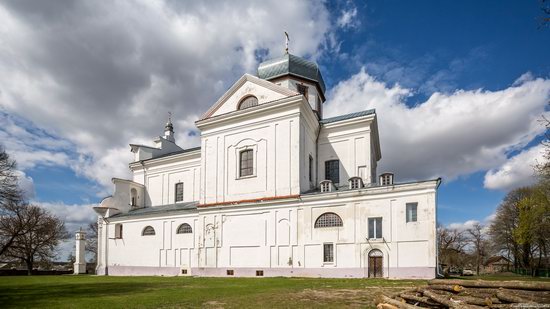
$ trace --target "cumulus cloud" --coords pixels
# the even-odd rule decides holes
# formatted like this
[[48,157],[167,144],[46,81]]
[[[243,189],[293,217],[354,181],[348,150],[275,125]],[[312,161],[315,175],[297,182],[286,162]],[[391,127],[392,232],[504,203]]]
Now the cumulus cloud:
[[484,182],[484,186],[490,189],[511,190],[518,187],[531,185],[537,180],[534,176],[535,172],[535,166],[544,160],[544,145],[538,145],[526,150],[525,150],[514,156],[499,166],[488,171],[485,176]]
[[463,175],[495,169],[507,162],[507,154],[514,150],[520,150],[545,130],[537,120],[544,114],[548,114],[545,107],[550,97],[550,79],[524,79],[505,89],[494,91],[480,89],[467,91],[459,90],[449,93],[434,92],[427,100],[412,107],[407,106],[405,102],[413,93],[412,89],[404,88],[397,84],[391,86],[374,78],[363,69],[350,78],[339,83],[330,91],[325,108],[326,115],[330,116],[373,108],[377,110],[381,140],[382,156],[378,172],[393,171],[399,180],[408,180],[441,177],[449,181]]
[[[284,29],[292,35],[291,52],[316,59],[329,39],[330,17],[323,3],[299,1],[241,1],[237,2],[211,1],[207,5],[197,1],[120,1],[92,3],[88,1],[42,1],[3,1],[0,6],[0,119],[3,125],[13,123],[9,128],[1,125],[0,136],[8,151],[14,152],[22,169],[31,168],[38,164],[70,166],[79,173],[97,181],[110,191],[110,177],[128,177],[127,163],[132,159],[127,145],[131,142],[150,143],[153,137],[161,133],[169,110],[174,116],[177,142],[186,148],[199,144],[193,122],[244,72],[254,73],[258,62],[263,58],[281,55],[284,47]],[[29,123],[12,122],[15,114]],[[29,126],[48,130],[29,131]]]

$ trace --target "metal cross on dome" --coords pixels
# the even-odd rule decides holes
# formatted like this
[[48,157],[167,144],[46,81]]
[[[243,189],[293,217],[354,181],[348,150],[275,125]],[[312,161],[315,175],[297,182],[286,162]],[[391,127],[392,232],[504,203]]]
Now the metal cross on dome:
[[286,45],[285,52],[288,53],[289,49],[289,41],[290,41],[288,33],[285,31],[284,33],[286,38],[285,47]]

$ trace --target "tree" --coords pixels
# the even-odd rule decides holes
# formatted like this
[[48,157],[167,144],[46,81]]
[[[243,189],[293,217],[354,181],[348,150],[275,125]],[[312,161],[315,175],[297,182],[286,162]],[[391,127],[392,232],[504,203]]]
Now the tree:
[[98,229],[98,225],[97,221],[92,223],[88,225],[86,241],[86,251],[93,254],[93,262],[97,262],[97,251]]
[[472,227],[467,229],[466,232],[468,236],[469,241],[472,247],[472,251],[476,267],[476,274],[480,274],[480,266],[482,265],[483,261],[487,254],[487,250],[488,246],[486,239],[485,230],[484,232],[485,227],[479,223],[475,223]]
[[18,178],[15,172],[16,170],[16,162],[9,157],[4,148],[0,146],[0,207],[15,203],[21,200],[22,196],[21,190],[19,189],[18,182]]
[[447,265],[447,267],[456,266],[462,266],[464,259],[464,250],[468,243],[466,238],[464,232],[457,229],[451,229],[439,226],[437,230],[438,238],[438,252],[440,263]]
[[21,213],[21,215],[26,223],[25,230],[27,231],[25,234],[17,236],[13,242],[12,246],[7,249],[6,256],[20,260],[26,264],[29,276],[32,272],[35,261],[42,261],[51,259],[55,257],[55,249],[60,241],[69,237],[64,225],[64,222],[41,207],[33,205],[26,205]]

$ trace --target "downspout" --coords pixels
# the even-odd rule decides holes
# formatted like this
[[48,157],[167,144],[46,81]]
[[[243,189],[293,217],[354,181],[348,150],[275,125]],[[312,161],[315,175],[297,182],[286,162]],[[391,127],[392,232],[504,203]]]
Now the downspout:
[[435,210],[434,208],[436,221],[435,224],[435,246],[436,252],[435,250],[436,260],[436,277],[439,278],[444,278],[444,273],[443,275],[440,271],[439,254],[439,242],[437,230],[438,214],[437,208],[438,202],[437,204],[438,199],[438,195],[437,191],[443,179],[439,178],[438,177],[437,181],[435,193]]

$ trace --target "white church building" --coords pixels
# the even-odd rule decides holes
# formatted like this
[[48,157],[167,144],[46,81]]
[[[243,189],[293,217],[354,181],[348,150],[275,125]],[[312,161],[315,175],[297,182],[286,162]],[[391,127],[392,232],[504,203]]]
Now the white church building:
[[317,64],[287,53],[283,57],[260,63],[256,77],[245,73],[196,123],[201,139],[201,147],[184,149],[177,145],[170,119],[166,125],[163,136],[156,137],[152,146],[130,144],[135,159],[129,166],[133,175],[132,179],[113,179],[114,193],[94,209],[99,216],[97,273],[107,275],[160,275],[240,277],[262,276],[428,278],[435,278],[437,261],[436,226],[436,208],[439,179],[394,184],[392,173],[377,174],[377,163],[381,157],[376,111],[370,110],[329,118],[323,117],[325,85]]

